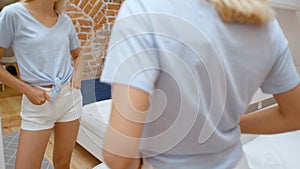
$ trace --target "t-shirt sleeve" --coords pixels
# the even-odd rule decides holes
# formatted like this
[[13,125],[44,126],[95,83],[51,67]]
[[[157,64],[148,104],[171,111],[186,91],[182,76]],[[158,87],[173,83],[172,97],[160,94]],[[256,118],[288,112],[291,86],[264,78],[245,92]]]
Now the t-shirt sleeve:
[[285,38],[284,40],[284,44],[281,51],[279,56],[275,61],[269,73],[261,87],[262,91],[269,94],[276,94],[280,93],[285,92],[294,88],[295,87],[299,84],[299,75],[297,71],[292,57],[289,49],[287,40]]
[[159,65],[157,53],[154,45],[153,36],[150,30],[147,14],[143,14],[140,10],[136,15],[134,11],[143,9],[139,5],[139,1],[128,1],[129,3],[125,1],[121,8],[117,19],[113,27],[108,52],[105,63],[101,76],[101,81],[110,84],[114,83],[128,85],[150,93],[155,87],[155,83],[159,74]]
[[0,46],[6,48],[10,47],[12,45],[13,41],[13,32],[14,28],[13,25],[13,21],[12,16],[10,16],[5,7],[0,13]]
[[70,50],[74,50],[80,47],[80,41],[77,35],[76,29],[75,28],[73,24],[72,23],[71,21],[70,23],[71,31],[69,37],[70,45],[69,43]]

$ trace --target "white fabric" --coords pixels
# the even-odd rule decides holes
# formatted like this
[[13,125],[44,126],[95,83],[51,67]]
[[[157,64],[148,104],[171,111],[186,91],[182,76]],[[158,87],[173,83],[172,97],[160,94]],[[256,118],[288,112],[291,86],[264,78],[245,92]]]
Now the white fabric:
[[244,150],[248,160],[249,165],[251,169],[299,169],[300,145],[300,131],[291,132],[287,133],[272,135],[261,135],[244,145]]
[[102,163],[98,165],[93,168],[94,169],[109,169],[109,168],[106,164]]
[[247,158],[244,153],[243,155],[239,161],[236,165],[236,166],[231,169],[250,169],[247,161]]
[[[297,169],[299,165],[300,139],[300,131],[293,132],[275,135],[242,135],[241,139],[244,144],[243,146],[245,154],[247,158],[250,169]],[[96,135],[89,134],[88,136],[84,136],[80,133],[78,137],[86,137],[94,146],[88,145],[91,143],[83,142],[79,143],[88,149],[96,149],[90,147],[97,147],[99,148],[96,153],[100,154],[100,149],[105,130],[109,117],[111,104],[111,100],[107,100],[105,101],[92,103],[83,107],[83,113],[81,121],[85,128],[85,132],[98,134]],[[101,164],[93,169],[109,169],[105,164]]]
[[110,115],[111,107],[111,99],[107,99],[109,100],[106,100],[89,104],[84,106],[82,112],[81,125],[88,129],[96,135],[102,138],[103,138],[107,127]]
[[[247,159],[244,153],[242,157],[236,165],[236,166],[231,169],[250,169],[248,164]],[[151,165],[147,160],[143,159],[143,164],[141,169],[157,169]]]
[[81,118],[81,123],[77,139],[77,142],[92,154],[98,159],[103,162],[102,151],[102,145],[104,136],[107,128],[110,115],[111,105],[111,100],[105,100],[103,101],[97,102],[89,104],[84,106]]
[[[61,91],[56,100],[52,101],[47,101],[41,105],[35,105],[23,94],[22,100],[21,113],[22,121],[21,128],[25,130],[29,130],[31,131],[48,129],[53,128],[56,122],[67,122],[75,120],[80,118],[82,111],[82,95],[80,89],[70,88],[70,83],[65,83],[62,87]],[[48,95],[51,95],[52,89],[48,88],[44,88],[40,87],[41,89],[45,90]]]

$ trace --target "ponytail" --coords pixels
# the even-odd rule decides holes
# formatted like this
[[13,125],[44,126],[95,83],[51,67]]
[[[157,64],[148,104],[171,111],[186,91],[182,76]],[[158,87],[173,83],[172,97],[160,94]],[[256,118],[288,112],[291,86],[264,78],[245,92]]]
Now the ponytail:
[[215,8],[218,12],[222,19],[226,22],[235,22],[247,24],[255,24],[259,25],[267,23],[274,18],[275,13],[268,3],[268,1],[266,0],[208,0],[215,4]]

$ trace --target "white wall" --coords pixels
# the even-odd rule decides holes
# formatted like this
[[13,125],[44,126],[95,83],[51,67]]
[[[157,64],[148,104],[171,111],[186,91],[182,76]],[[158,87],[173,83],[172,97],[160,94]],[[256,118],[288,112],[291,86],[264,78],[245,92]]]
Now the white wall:
[[287,9],[275,8],[276,16],[286,36],[289,41],[289,43],[292,55],[293,55],[295,63],[297,66],[299,72],[300,70],[300,11],[289,10]]

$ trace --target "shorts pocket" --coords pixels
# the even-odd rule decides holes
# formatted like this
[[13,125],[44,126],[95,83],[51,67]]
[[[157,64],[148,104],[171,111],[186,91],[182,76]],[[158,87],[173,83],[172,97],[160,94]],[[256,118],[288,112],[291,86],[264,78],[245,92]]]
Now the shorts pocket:
[[22,99],[21,114],[22,119],[30,121],[34,121],[40,123],[46,122],[45,121],[45,119],[49,119],[53,114],[51,114],[53,109],[49,108],[49,102],[47,101],[44,103],[40,105],[36,105],[31,102],[27,97],[28,96],[23,95]]

